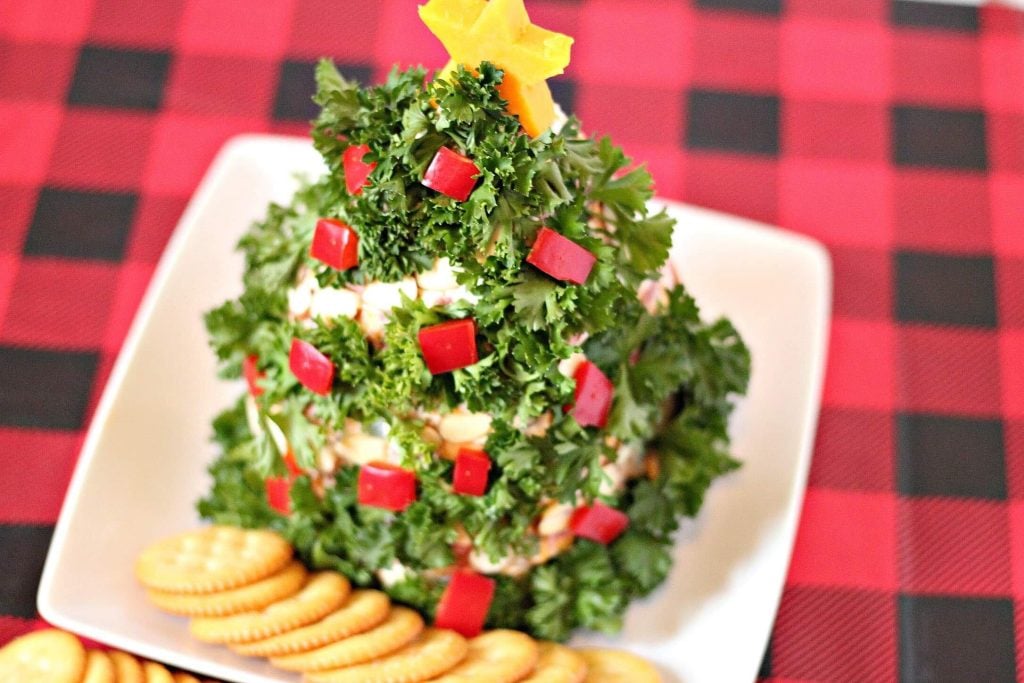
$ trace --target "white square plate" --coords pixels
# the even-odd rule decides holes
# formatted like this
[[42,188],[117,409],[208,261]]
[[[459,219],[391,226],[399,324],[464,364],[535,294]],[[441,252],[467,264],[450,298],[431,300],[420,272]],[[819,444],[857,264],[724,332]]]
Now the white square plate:
[[[235,656],[226,648],[204,645],[189,637],[185,619],[163,615],[147,603],[131,572],[140,549],[160,537],[198,525],[194,504],[209,485],[205,469],[216,453],[209,441],[211,417],[235,398],[241,387],[217,380],[213,355],[208,348],[200,314],[239,291],[243,260],[233,247],[250,222],[262,216],[268,200],[286,201],[296,186],[295,175],[321,173],[320,159],[305,140],[267,136],[243,136],[224,147],[186,211],[164,255],[116,365],[90,429],[53,538],[38,597],[40,613],[53,624],[143,656],[239,683],[297,682],[300,678],[275,671],[259,661]],[[816,425],[827,343],[831,286],[830,261],[823,247],[806,239],[737,218],[677,204],[667,204],[679,221],[672,258],[707,315],[729,314],[750,345],[755,363],[751,388],[732,421],[736,453],[745,467],[715,484],[697,521],[685,525],[677,546],[675,567],[665,587],[630,608],[623,634],[605,640],[653,658],[670,681],[690,683],[752,681],[764,651],[783,584],[797,524]]]

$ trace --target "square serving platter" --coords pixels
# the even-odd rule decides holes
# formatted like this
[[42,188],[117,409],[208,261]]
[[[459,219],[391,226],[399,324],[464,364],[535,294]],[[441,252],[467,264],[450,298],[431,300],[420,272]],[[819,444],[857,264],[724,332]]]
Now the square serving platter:
[[[194,504],[209,485],[205,468],[216,454],[210,440],[210,418],[241,393],[241,384],[217,380],[214,358],[207,346],[201,313],[240,292],[242,259],[233,246],[252,221],[262,217],[268,201],[288,201],[300,175],[316,176],[324,168],[307,140],[272,136],[241,136],[229,142],[219,154],[188,207],[163,256],[97,409],[55,531],[38,594],[39,611],[49,622],[82,635],[172,665],[239,683],[296,683],[300,678],[189,637],[186,619],[164,615],[148,604],[131,571],[136,557],[152,540],[199,525]],[[730,426],[742,468],[715,483],[697,520],[686,521],[676,544],[674,570],[665,585],[648,598],[631,605],[622,634],[612,637],[579,634],[575,643],[603,643],[632,650],[655,661],[667,681],[678,683],[723,683],[753,681],[766,646],[792,550],[813,445],[825,363],[831,300],[831,264],[826,250],[811,240],[746,220],[680,204],[664,203],[678,221],[671,258],[708,318],[727,313],[751,346],[754,368],[749,394],[740,404]]]

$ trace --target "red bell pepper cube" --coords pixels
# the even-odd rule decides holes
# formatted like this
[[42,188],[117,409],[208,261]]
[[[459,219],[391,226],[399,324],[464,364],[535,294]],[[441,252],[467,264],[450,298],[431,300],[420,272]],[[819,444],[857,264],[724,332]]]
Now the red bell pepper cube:
[[476,176],[481,172],[471,159],[446,147],[441,147],[435,155],[427,169],[422,184],[458,201],[466,201],[471,193],[476,183]]
[[478,362],[475,319],[467,318],[447,322],[421,328],[418,334],[418,338],[422,354],[430,372],[435,375],[470,366]]
[[361,194],[364,187],[370,184],[369,176],[376,166],[376,162],[367,162],[363,159],[370,151],[368,145],[350,145],[343,154],[343,167],[346,187],[349,193],[356,196]]
[[326,395],[330,392],[335,373],[335,366],[331,360],[310,343],[293,337],[290,349],[289,360],[290,370],[303,386],[320,395]]
[[574,374],[576,384],[574,393],[575,399],[572,409],[572,415],[581,426],[594,426],[602,428],[606,425],[612,402],[614,389],[613,384],[596,365],[589,361],[584,361],[577,368]]
[[542,227],[527,257],[526,261],[553,278],[578,284],[585,284],[596,260],[596,256],[585,248],[547,227]]
[[494,580],[469,571],[458,571],[452,574],[450,581],[438,603],[434,623],[435,627],[453,630],[468,638],[474,637],[481,632],[494,595],[496,585]]
[[303,470],[299,466],[295,458],[294,452],[289,448],[283,456],[283,460],[286,467],[292,477],[297,477],[303,474]]
[[316,225],[310,251],[312,257],[338,270],[346,270],[358,265],[358,235],[351,227],[339,220],[330,218],[321,218]]
[[486,452],[479,450],[463,448],[459,450],[455,463],[453,479],[453,487],[456,493],[475,496],[482,496],[487,488],[489,471],[492,463]]
[[357,496],[358,504],[398,511],[403,510],[416,500],[416,477],[413,472],[387,463],[371,462],[361,467],[358,477]]
[[629,526],[629,519],[626,514],[599,501],[595,501],[593,505],[581,507],[574,511],[570,521],[570,527],[575,535],[606,545],[616,539]]
[[259,385],[259,381],[265,377],[265,373],[258,370],[258,357],[255,355],[248,355],[244,360],[242,366],[242,372],[248,388],[249,393],[254,397],[258,397],[264,393],[264,388]]
[[288,516],[291,512],[291,507],[290,492],[292,484],[294,480],[292,477],[271,477],[266,479],[265,485],[267,501],[270,507],[282,514]]

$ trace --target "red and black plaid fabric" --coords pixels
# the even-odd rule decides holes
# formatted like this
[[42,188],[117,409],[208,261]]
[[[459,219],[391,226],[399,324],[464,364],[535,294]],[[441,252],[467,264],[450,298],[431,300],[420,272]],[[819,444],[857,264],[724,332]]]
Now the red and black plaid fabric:
[[[775,223],[825,241],[833,254],[836,279],[831,353],[816,452],[792,565],[762,675],[775,681],[1011,681],[1024,674],[1024,14],[997,8],[978,9],[886,0],[535,0],[528,5],[537,23],[577,37],[570,72],[553,83],[557,99],[596,132],[608,133],[653,169],[662,195]],[[380,79],[393,63],[440,66],[446,55],[417,19],[414,0],[0,0],[0,615],[0,643],[34,626],[36,582],[84,428],[167,237],[216,150],[233,134],[253,131],[306,132],[315,58],[332,55],[346,74],[367,82]]]

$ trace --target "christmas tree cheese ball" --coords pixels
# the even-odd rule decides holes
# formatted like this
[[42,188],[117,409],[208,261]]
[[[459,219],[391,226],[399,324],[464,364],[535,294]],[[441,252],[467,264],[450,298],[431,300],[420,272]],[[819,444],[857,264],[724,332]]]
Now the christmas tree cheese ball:
[[484,626],[519,628],[543,638],[563,640],[577,627],[614,632],[630,600],[653,592],[671,569],[672,536],[682,517],[696,515],[711,481],[739,465],[728,453],[727,422],[733,398],[747,389],[750,354],[728,320],[705,321],[667,260],[674,224],[668,215],[648,209],[653,179],[608,139],[584,136],[575,118],[558,120],[546,80],[567,66],[572,39],[531,25],[521,0],[430,0],[419,12],[453,57],[433,79],[423,69],[393,70],[383,85],[364,88],[346,80],[327,60],[318,64],[314,140],[329,171],[303,185],[288,205],[275,205],[239,242],[246,259],[243,293],[207,314],[206,325],[224,377],[245,377],[248,393],[213,423],[222,454],[211,466],[213,487],[199,505],[202,516],[220,522],[283,532],[309,567],[338,569],[355,584],[379,586],[395,600],[419,609],[437,625],[472,635]]

